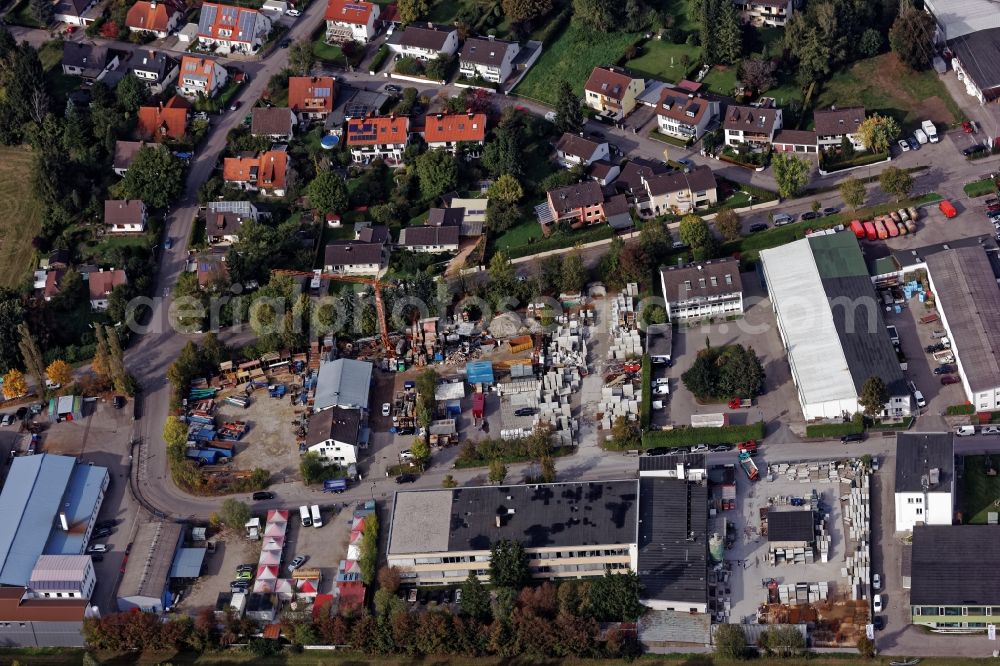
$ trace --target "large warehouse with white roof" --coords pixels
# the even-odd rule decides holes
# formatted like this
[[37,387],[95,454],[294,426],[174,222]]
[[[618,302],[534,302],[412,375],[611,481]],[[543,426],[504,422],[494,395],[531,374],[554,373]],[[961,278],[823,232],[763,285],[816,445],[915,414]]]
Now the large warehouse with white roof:
[[766,285],[776,317],[779,334],[785,347],[805,420],[838,418],[862,411],[858,401],[863,384],[871,375],[879,376],[889,389],[890,399],[882,416],[901,417],[911,414],[911,397],[888,335],[878,302],[856,239],[849,231],[814,236],[760,252]]
[[952,53],[952,66],[966,87],[966,91],[983,103],[1000,98],[1000,8],[995,0],[925,0],[924,6],[934,18],[938,26],[937,41],[946,44]]

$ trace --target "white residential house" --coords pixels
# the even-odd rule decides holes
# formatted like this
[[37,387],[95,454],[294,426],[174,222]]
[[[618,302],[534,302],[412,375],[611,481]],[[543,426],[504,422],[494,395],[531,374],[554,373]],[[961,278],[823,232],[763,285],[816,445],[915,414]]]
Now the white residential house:
[[865,107],[854,107],[838,108],[834,107],[830,109],[816,110],[814,114],[814,123],[818,146],[821,149],[840,146],[845,135],[855,150],[864,150],[864,144],[858,132],[860,126],[866,118]]
[[769,26],[774,27],[784,26],[791,16],[793,11],[793,0],[733,0],[741,15],[743,21],[757,27]]
[[593,140],[580,135],[567,132],[562,135],[556,146],[557,157],[560,163],[567,167],[579,165],[587,168],[594,162],[601,160],[608,161],[610,157],[610,150],[608,142]]
[[646,207],[655,215],[677,213],[687,213],[718,203],[717,184],[713,171],[706,165],[701,165],[686,173],[679,171],[651,175],[642,177],[649,203]]
[[951,525],[953,521],[955,483],[953,437],[951,432],[908,432],[898,434],[896,440],[894,501],[895,507],[895,531],[900,532],[911,532],[915,525]]
[[136,51],[128,64],[129,71],[146,84],[151,93],[155,95],[163,93],[177,78],[179,73],[179,63],[164,52],[146,51]]
[[388,260],[387,244],[383,243],[366,242],[361,240],[337,241],[328,244],[325,249],[324,260],[324,269],[326,273],[346,275],[378,275],[386,268]]
[[121,269],[102,270],[86,274],[88,285],[91,309],[95,311],[105,311],[108,307],[108,300],[115,287],[127,284],[127,277],[125,271]]
[[668,319],[670,323],[743,314],[742,284],[738,259],[728,257],[684,266],[668,266],[660,270],[661,285],[666,303]]
[[396,166],[402,164],[402,156],[409,140],[409,118],[405,116],[387,116],[375,117],[350,118],[347,122],[347,144],[351,152],[353,161],[367,163],[375,159],[382,159],[392,166]]
[[264,42],[271,29],[271,20],[263,12],[253,9],[207,2],[202,5],[198,26],[198,41],[204,47],[215,47],[220,53],[227,54],[233,53],[246,54],[255,53]]
[[463,77],[472,79],[477,77],[493,83],[502,83],[510,77],[514,61],[520,51],[518,43],[502,40],[498,40],[491,36],[484,39],[476,37],[466,39],[460,53],[460,73]]
[[310,417],[306,444],[309,451],[317,453],[327,460],[342,466],[357,463],[357,447],[365,443],[367,429],[362,426],[361,410],[333,407],[315,413]]
[[736,146],[743,143],[760,148],[771,145],[774,139],[776,132],[782,129],[782,110],[778,108],[743,106],[732,105],[727,108],[723,124],[725,144],[731,146]]
[[662,133],[686,141],[695,141],[701,138],[708,127],[719,114],[719,106],[717,102],[676,91],[665,87],[662,92],[656,109],[658,129]]
[[177,28],[182,17],[181,12],[176,9],[173,4],[156,0],[138,0],[128,10],[125,22],[130,31],[135,33],[150,34],[161,39],[166,37]]
[[404,57],[415,58],[421,60],[434,60],[440,55],[453,55],[457,52],[459,40],[457,28],[450,26],[444,26],[427,23],[425,24],[410,24],[401,32],[395,32],[386,43],[392,51]]
[[211,98],[226,84],[228,75],[226,69],[213,59],[184,55],[181,60],[178,89],[181,94],[188,97],[194,97],[201,95]]
[[376,23],[379,19],[380,11],[379,5],[361,0],[329,0],[325,15],[326,29],[326,42],[331,43],[340,43],[351,41],[367,44],[376,35]]
[[107,233],[140,233],[145,230],[147,219],[147,210],[142,200],[106,200],[105,205],[105,212],[104,217]]
[[431,225],[419,226],[404,227],[400,232],[398,244],[401,248],[415,252],[430,253],[453,252],[459,249],[460,225],[433,226]]

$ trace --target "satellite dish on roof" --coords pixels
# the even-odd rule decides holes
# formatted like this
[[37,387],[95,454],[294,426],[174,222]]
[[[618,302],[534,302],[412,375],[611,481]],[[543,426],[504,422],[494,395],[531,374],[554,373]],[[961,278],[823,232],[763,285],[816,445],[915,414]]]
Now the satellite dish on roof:
[[320,143],[322,148],[328,150],[332,150],[339,144],[340,140],[339,136],[333,135],[327,135],[321,139]]

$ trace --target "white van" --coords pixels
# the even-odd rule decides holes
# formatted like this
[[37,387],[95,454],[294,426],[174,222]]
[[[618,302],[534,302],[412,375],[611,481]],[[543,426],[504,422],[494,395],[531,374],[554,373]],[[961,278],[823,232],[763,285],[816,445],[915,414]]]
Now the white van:
[[956,436],[970,436],[975,435],[976,431],[975,426],[969,425],[957,427],[955,432]]
[[320,511],[320,507],[317,505],[313,505],[310,507],[312,526],[318,528],[322,527],[322,520]]
[[308,506],[302,505],[299,509],[301,524],[304,527],[308,527],[312,525],[312,522]]
[[920,391],[916,387],[914,383],[912,381],[908,382],[908,386],[916,401],[918,407],[926,407],[926,402]]

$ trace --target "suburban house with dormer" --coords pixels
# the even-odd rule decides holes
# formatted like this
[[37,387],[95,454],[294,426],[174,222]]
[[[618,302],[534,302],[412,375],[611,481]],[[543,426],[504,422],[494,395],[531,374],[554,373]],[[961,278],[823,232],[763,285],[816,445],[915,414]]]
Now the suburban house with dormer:
[[403,56],[423,60],[434,60],[440,55],[452,56],[457,52],[459,40],[457,28],[450,26],[445,26],[428,23],[424,24],[410,24],[402,32],[396,31],[386,43],[390,50]]
[[181,12],[166,2],[158,0],[138,0],[129,9],[126,16],[125,23],[131,32],[145,34],[151,34],[158,38],[164,38],[176,29],[182,17]]
[[425,117],[424,138],[429,149],[443,149],[453,154],[458,152],[459,147],[463,146],[468,149],[467,154],[471,156],[477,156],[484,143],[486,127],[486,115],[481,113],[449,114],[442,114],[429,114]]
[[583,182],[554,189],[547,193],[548,219],[543,224],[555,223],[566,221],[574,228],[604,222],[606,218],[603,208],[605,198],[603,190],[599,184],[591,179]]
[[479,78],[494,83],[502,83],[510,77],[514,60],[520,51],[520,46],[515,42],[495,39],[491,36],[485,39],[476,37],[466,39],[460,53],[460,75],[466,78]]
[[271,29],[271,21],[266,15],[255,9],[206,2],[202,5],[197,32],[198,41],[204,47],[215,48],[223,54],[236,53],[248,54],[255,53],[264,42]]
[[365,163],[375,159],[382,159],[392,166],[401,165],[403,152],[408,144],[409,136],[409,118],[402,116],[385,116],[379,117],[351,118],[347,125],[347,144],[350,149],[353,161]]
[[569,167],[578,165],[586,167],[599,160],[608,161],[610,156],[609,145],[606,141],[592,140],[581,135],[565,132],[556,145],[556,153],[558,161],[564,166]]
[[163,93],[169,85],[177,79],[179,71],[178,62],[166,53],[151,51],[136,51],[128,63],[128,71],[144,82],[151,93],[155,95]]
[[105,204],[104,219],[106,227],[108,233],[141,233],[146,229],[147,211],[144,203],[140,200],[106,200]]
[[774,27],[783,27],[791,17],[793,9],[793,0],[733,0],[740,14],[743,21],[757,27],[769,26]]
[[686,173],[682,171],[675,171],[643,177],[642,181],[645,187],[649,202],[649,209],[654,215],[669,214],[684,214],[717,203],[717,183],[712,169],[706,164],[695,168]]
[[230,245],[239,241],[239,232],[244,222],[248,220],[256,221],[259,215],[258,210],[252,202],[244,201],[212,201],[207,204],[203,217],[206,227],[206,238],[211,246]]
[[714,101],[677,91],[673,89],[663,88],[656,110],[658,130],[663,134],[686,141],[695,141],[701,138],[707,128],[719,114],[719,103]]
[[254,107],[251,112],[251,123],[250,127],[251,135],[270,138],[276,141],[290,141],[298,121],[295,115],[288,107]]
[[636,107],[636,100],[646,87],[643,79],[633,77],[620,67],[595,67],[585,85],[585,102],[588,107],[597,111],[611,120],[620,121],[630,114]]
[[268,150],[258,155],[248,154],[235,157],[225,158],[223,166],[223,182],[247,191],[257,191],[266,196],[284,196],[288,174],[288,154],[283,150]]
[[226,84],[228,75],[224,67],[214,60],[202,57],[184,55],[181,61],[178,85],[178,90],[183,96],[194,97],[198,95],[203,95],[210,98]]
[[325,14],[326,30],[326,43],[341,43],[352,41],[367,44],[376,34],[376,23],[379,19],[380,11],[379,5],[361,0],[329,0]]
[[128,280],[125,271],[121,269],[102,270],[88,273],[86,277],[88,284],[90,305],[93,311],[107,311],[110,296],[115,287],[127,284]]
[[782,128],[782,110],[777,108],[769,108],[749,106],[733,106],[727,108],[723,125],[726,146],[737,146],[743,142],[755,147],[762,147],[771,145],[777,131]]
[[864,150],[864,144],[858,133],[858,129],[866,117],[864,107],[855,107],[839,108],[833,107],[828,109],[814,111],[814,123],[819,149],[840,146],[845,135],[856,150]]
[[288,104],[292,111],[303,121],[317,119],[323,119],[333,110],[335,97],[335,82],[333,77],[326,76],[312,77],[290,77],[288,85]]
[[77,76],[89,81],[100,81],[110,72],[116,69],[119,64],[119,57],[103,45],[93,45],[70,41],[63,42],[62,72],[66,75]]
[[175,94],[170,100],[157,106],[144,106],[139,108],[138,113],[137,132],[142,139],[151,140],[161,142],[168,139],[181,140],[185,136],[191,107],[190,103],[184,98]]

